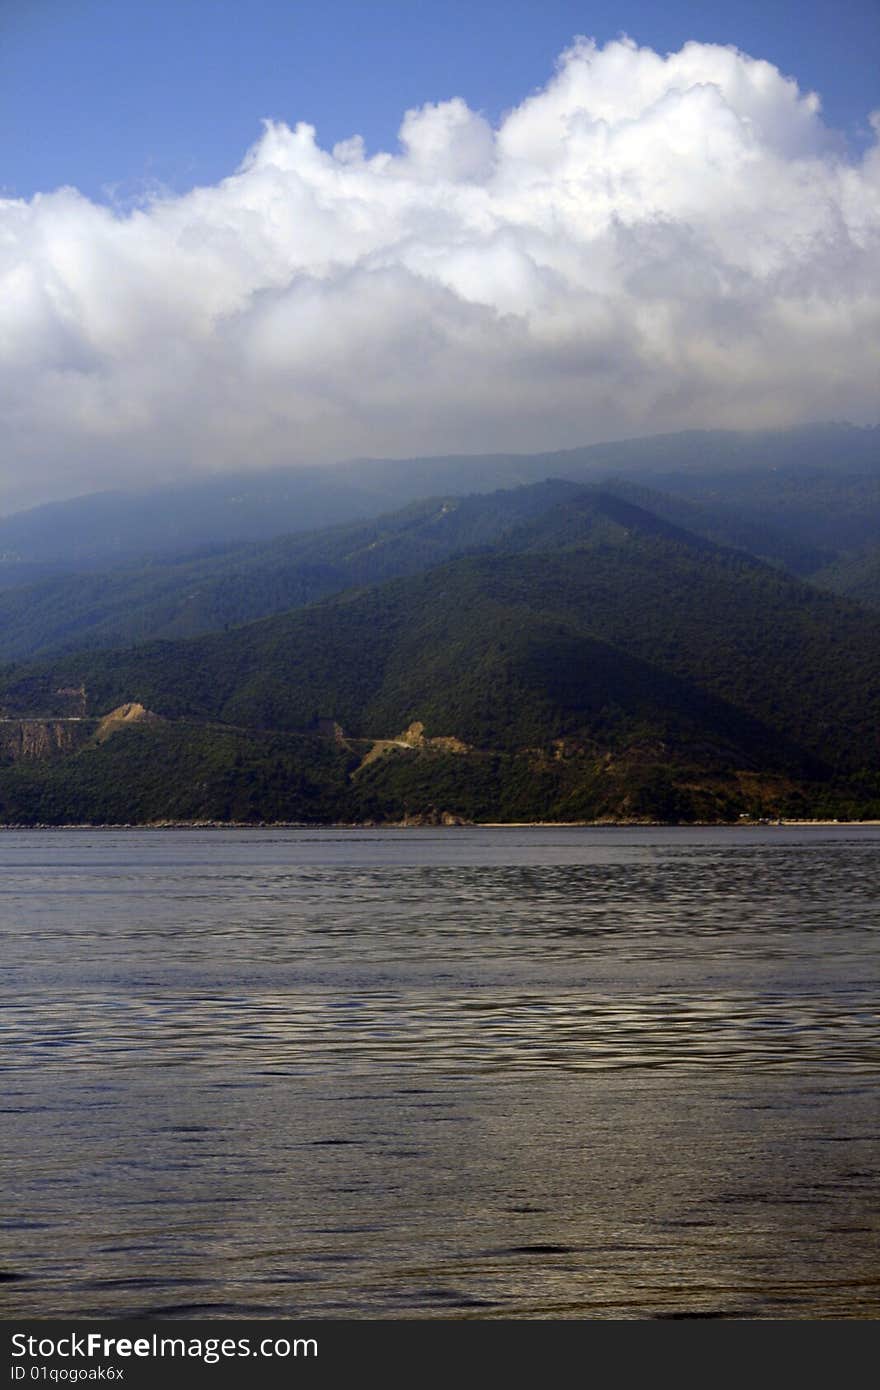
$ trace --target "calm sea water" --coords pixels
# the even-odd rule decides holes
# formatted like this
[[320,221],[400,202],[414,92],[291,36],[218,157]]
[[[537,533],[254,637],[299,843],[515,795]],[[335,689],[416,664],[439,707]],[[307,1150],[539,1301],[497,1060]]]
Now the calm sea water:
[[0,1315],[617,1318],[704,1314],[771,1318],[880,1317],[880,1052],[877,1027],[880,831],[869,828],[575,829],[56,831],[0,833],[0,921],[2,928]]

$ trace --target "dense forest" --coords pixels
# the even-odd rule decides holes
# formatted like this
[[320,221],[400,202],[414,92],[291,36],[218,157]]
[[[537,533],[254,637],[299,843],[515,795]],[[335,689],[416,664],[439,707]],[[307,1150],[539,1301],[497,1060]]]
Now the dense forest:
[[558,479],[475,496],[433,498],[380,518],[91,575],[73,574],[0,594],[5,665],[0,672],[0,818],[7,823],[220,821],[581,820],[731,820],[755,816],[860,817],[880,814],[880,614],[805,580],[796,570],[827,559],[822,536],[756,515],[751,521],[714,501],[663,493],[620,477],[601,487]]

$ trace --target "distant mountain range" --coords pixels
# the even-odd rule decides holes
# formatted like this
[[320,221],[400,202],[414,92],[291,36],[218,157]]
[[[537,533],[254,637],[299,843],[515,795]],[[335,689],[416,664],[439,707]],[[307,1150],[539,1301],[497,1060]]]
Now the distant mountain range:
[[[743,493],[725,481],[713,496],[661,493],[634,476],[587,487],[563,478],[462,498],[450,493],[373,520],[94,576],[78,575],[0,594],[6,667],[0,672],[0,819],[11,822],[210,820],[354,821],[592,819],[728,820],[757,815],[861,816],[880,813],[880,614],[815,586],[784,567],[785,552],[824,558],[819,501],[831,474],[805,472],[790,511],[728,506],[725,497],[769,497],[770,469],[738,460]],[[865,456],[824,511],[838,536],[857,519],[846,503],[875,476]],[[694,476],[686,449],[676,477]]]
[[[0,520],[0,617],[0,662],[60,651],[197,635],[298,606],[344,589],[422,570],[460,553],[496,544],[511,526],[586,485],[621,499],[695,535],[738,549],[866,604],[880,604],[880,579],[869,546],[880,534],[880,431],[832,426],[757,436],[693,433],[537,456],[371,462],[308,473],[221,479],[141,497],[110,494],[38,509]],[[391,498],[408,503],[390,513],[352,522],[351,512],[374,513]],[[442,494],[409,501],[410,493],[442,483],[454,485]],[[513,475],[519,485],[490,492],[490,482]],[[336,515],[346,519],[315,530],[314,521]]]
[[213,476],[173,487],[102,493],[46,505],[0,518],[0,586],[41,577],[51,568],[104,568],[128,564],[147,555],[180,555],[208,546],[259,540],[375,517],[424,499],[513,488],[551,478],[594,484],[622,478],[747,517],[753,525],[781,526],[787,535],[793,510],[797,534],[810,530],[809,544],[840,549],[874,540],[880,509],[880,426],[820,425],[782,431],[749,432],[695,431],[530,455],[505,454],[394,460],[366,460],[317,468]]

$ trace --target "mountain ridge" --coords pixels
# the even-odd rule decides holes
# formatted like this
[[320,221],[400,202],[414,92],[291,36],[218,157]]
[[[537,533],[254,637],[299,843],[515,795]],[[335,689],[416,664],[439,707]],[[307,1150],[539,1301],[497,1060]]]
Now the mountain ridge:
[[[152,776],[162,748],[183,768],[198,755],[229,793],[199,807],[222,818],[247,786],[251,818],[308,819],[318,806],[331,819],[385,819],[439,812],[461,818],[541,818],[591,812],[725,819],[743,813],[745,783],[764,786],[757,803],[770,810],[823,804],[870,806],[880,791],[880,618],[739,553],[655,522],[642,531],[620,528],[583,541],[577,529],[580,496],[560,506],[555,531],[552,509],[521,530],[518,549],[466,556],[422,573],[355,590],[224,633],[8,668],[0,674],[0,702],[7,717],[63,714],[73,701],[92,717],[134,701],[165,721],[152,729],[122,729],[102,748],[87,747],[40,773],[19,763],[2,778],[6,820],[36,816],[52,786],[95,815],[112,790],[100,785],[110,766],[124,786]],[[400,748],[399,733],[418,721],[425,730],[424,746]],[[166,767],[169,811],[182,773]],[[364,750],[380,741],[390,748],[363,768]],[[259,748],[274,748],[273,782]],[[432,744],[453,737],[466,751]],[[312,801],[289,791],[309,784]],[[232,766],[215,767],[224,746]],[[638,510],[615,500],[630,521]],[[131,749],[132,769],[119,773]]]

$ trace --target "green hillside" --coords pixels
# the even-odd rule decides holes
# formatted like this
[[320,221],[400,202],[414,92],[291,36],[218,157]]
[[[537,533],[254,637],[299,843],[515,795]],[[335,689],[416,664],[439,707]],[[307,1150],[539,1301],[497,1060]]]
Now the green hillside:
[[[770,525],[759,509],[738,509],[736,495],[721,501],[712,499],[712,486],[705,486],[708,498],[694,500],[614,477],[602,483],[603,490],[620,497],[670,523],[724,547],[743,551],[763,561],[801,576],[813,576],[816,571],[832,561],[836,550],[820,547],[800,537],[796,526],[793,532]],[[845,491],[850,487],[849,480],[841,480],[840,488]],[[699,490],[692,481],[687,485],[693,490]]]
[[[857,512],[847,499],[864,481],[880,477],[880,429],[840,424],[820,424],[785,430],[755,431],[691,431],[543,452],[398,459],[364,459],[317,468],[291,468],[269,472],[249,470],[206,477],[177,486],[95,494],[52,503],[0,518],[0,588],[14,582],[18,567],[51,563],[73,569],[129,566],[145,554],[177,555],[205,546],[253,541],[374,517],[432,496],[466,495],[535,483],[550,477],[591,484],[619,478],[709,504],[718,479],[724,510],[742,503],[752,521],[773,527],[787,507],[786,487],[796,500],[799,479],[811,489],[816,476],[834,504],[826,516],[814,490],[802,509],[808,524],[826,534],[831,516],[840,531],[859,524]],[[843,550],[846,541],[812,538],[809,543]],[[760,514],[769,497],[774,516]]]
[[880,533],[880,462],[862,475],[831,468],[808,470],[796,467],[687,475],[680,470],[654,477],[651,485],[727,517],[730,525],[773,532],[777,544],[788,546],[796,568],[804,574],[810,570],[810,550],[827,557],[872,544]]
[[821,569],[811,576],[813,582],[823,588],[871,608],[880,608],[880,545],[876,545],[857,552],[848,554]]
[[[122,805],[138,809],[124,818],[194,815],[232,818],[245,792],[249,818],[358,819],[445,812],[470,818],[641,815],[681,818],[730,816],[750,808],[849,806],[862,815],[880,793],[880,618],[742,555],[688,535],[619,499],[579,494],[508,531],[502,552],[479,554],[221,634],[7,668],[0,677],[0,706],[7,720],[87,711],[93,717],[135,700],[167,722],[132,728],[41,766],[16,762],[0,776],[6,819],[56,819],[63,805],[79,807],[76,819],[119,818]],[[321,720],[342,730],[322,739]],[[418,738],[401,736],[417,721]]]
[[577,484],[551,481],[477,497],[429,499],[375,520],[282,537],[259,544],[220,548],[173,562],[165,560],[100,573],[67,574],[0,593],[0,661],[16,660],[46,653],[127,645],[153,638],[179,638],[219,630],[312,602],[326,595],[427,569],[454,555],[496,544],[512,527],[578,493]]
[[[880,431],[840,425],[795,430],[745,433],[697,431],[543,454],[359,462],[325,469],[207,480],[143,495],[109,494],[58,503],[0,520],[0,662],[87,648],[107,648],[220,631],[348,589],[426,570],[459,554],[505,547],[510,531],[584,488],[594,497],[593,534],[630,521],[610,515],[611,497],[641,510],[640,529],[660,523],[749,554],[864,602],[872,602],[873,580],[851,575],[853,552],[874,543],[880,530]],[[372,518],[311,530],[332,517],[348,518],[357,513]],[[376,517],[393,499],[406,505]],[[132,558],[152,548],[152,559]]]

